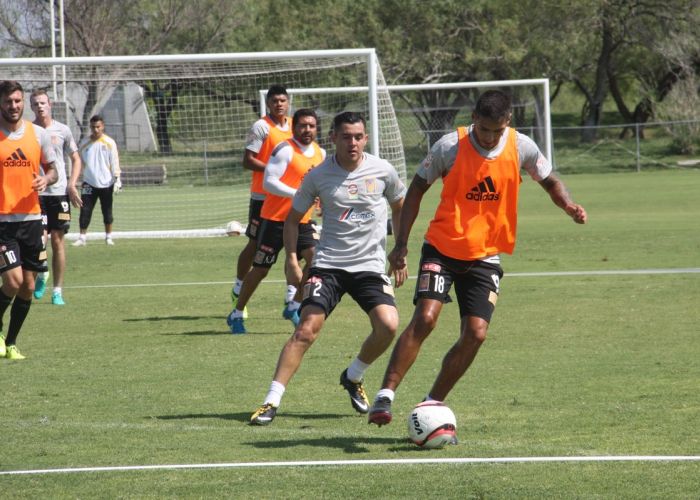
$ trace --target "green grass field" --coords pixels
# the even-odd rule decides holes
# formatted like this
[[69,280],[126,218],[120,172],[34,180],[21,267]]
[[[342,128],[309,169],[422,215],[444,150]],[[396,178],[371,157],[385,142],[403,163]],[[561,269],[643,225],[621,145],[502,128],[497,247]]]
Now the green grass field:
[[[700,330],[700,171],[566,176],[570,190],[589,212],[590,224],[575,226],[532,180],[523,180],[518,246],[514,255],[503,258],[506,277],[487,341],[474,364],[446,401],[457,415],[460,444],[441,450],[421,450],[408,442],[405,421],[410,410],[428,391],[443,355],[458,334],[457,306],[446,306],[438,326],[396,395],[394,424],[377,429],[355,414],[337,380],[368,332],[368,322],[349,298],[338,307],[288,389],[277,417],[270,427],[250,427],[245,423],[266,392],[280,348],[292,330],[280,314],[284,286],[279,265],[251,301],[247,336],[231,336],[225,323],[234,264],[244,238],[176,240],[117,240],[115,248],[91,241],[86,248],[69,247],[64,309],[52,306],[46,298],[35,302],[17,344],[29,358],[20,362],[0,361],[3,388],[0,493],[1,498],[437,498],[697,498],[700,490]],[[487,463],[417,463],[196,468],[16,474],[7,471],[100,467],[401,459],[543,457],[595,457],[599,456],[695,456],[696,460]],[[414,275],[422,232],[435,207],[437,186],[426,201],[411,242],[410,266]],[[371,398],[379,388],[388,352],[367,372],[366,385]],[[396,292],[403,326],[411,316],[412,281]],[[679,270],[674,273],[636,272],[656,269]]]

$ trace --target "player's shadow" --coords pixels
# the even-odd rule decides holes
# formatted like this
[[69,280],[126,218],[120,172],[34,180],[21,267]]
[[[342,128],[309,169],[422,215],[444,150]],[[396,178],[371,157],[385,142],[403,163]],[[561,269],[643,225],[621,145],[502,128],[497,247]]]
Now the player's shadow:
[[151,322],[164,321],[196,321],[206,319],[221,319],[221,315],[211,315],[207,316],[199,315],[175,315],[173,316],[154,316],[138,318],[126,318],[121,321],[128,322],[136,322],[147,321]]
[[[173,415],[164,415],[156,416],[157,419],[164,420],[176,420],[199,419],[212,419],[233,420],[248,424],[252,411],[243,413],[197,413]],[[291,414],[285,414],[285,418],[289,417],[304,420],[339,419],[348,417],[348,414],[327,413],[299,414],[301,413]]]
[[408,451],[418,448],[405,438],[377,437],[362,435],[354,435],[352,436],[341,436],[326,438],[315,438],[282,440],[278,439],[266,441],[251,441],[242,443],[256,448],[267,449],[273,449],[290,448],[304,446],[309,446],[320,447],[325,449],[332,448],[336,448],[350,454],[367,453],[371,451],[368,447],[374,445],[389,446],[388,451]]

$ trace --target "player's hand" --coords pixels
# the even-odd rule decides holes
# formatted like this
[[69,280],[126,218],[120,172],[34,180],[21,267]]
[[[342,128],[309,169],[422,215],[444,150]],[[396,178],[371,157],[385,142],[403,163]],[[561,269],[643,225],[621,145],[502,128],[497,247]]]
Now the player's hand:
[[46,188],[48,184],[47,180],[45,176],[35,174],[31,174],[33,175],[32,185],[32,189],[36,192],[43,192]]
[[83,204],[79,191],[74,184],[68,187],[67,192],[69,198],[74,207],[81,208]]
[[296,257],[296,255],[288,255],[286,260],[285,271],[286,279],[288,284],[294,284],[298,289],[301,285],[303,274],[302,270]]
[[568,204],[565,209],[566,213],[578,224],[585,224],[587,220],[587,214],[585,210],[581,205],[575,204]]
[[396,245],[389,254],[387,258],[391,268],[394,269],[402,269],[407,266],[407,262],[406,257],[408,253],[408,249],[406,245]]
[[115,180],[113,187],[113,190],[114,194],[117,194],[121,192],[122,190],[122,183],[119,177],[118,176]]
[[388,272],[389,276],[393,275],[394,279],[394,284],[395,288],[399,288],[404,284],[407,279],[408,275],[408,269],[406,265],[402,268],[395,268],[390,264]]

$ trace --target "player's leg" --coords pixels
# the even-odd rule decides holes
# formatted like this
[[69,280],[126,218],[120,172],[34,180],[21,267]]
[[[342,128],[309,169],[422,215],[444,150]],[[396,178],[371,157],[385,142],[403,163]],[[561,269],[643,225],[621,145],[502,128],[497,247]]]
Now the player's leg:
[[[6,358],[19,360],[25,358],[16,347],[17,338],[31,306],[35,284],[35,276],[37,272],[43,272],[47,270],[46,259],[46,252],[43,239],[43,226],[40,220],[18,223],[16,237],[19,250],[19,260],[21,267],[15,269],[21,269],[21,282],[16,290],[16,294],[12,303],[7,333],[5,340],[6,348]],[[5,278],[3,274],[3,288]]]
[[107,188],[100,188],[98,192],[105,230],[105,243],[110,246],[115,244],[112,237],[112,231],[114,219],[113,214],[113,203],[114,195],[112,187]]
[[[44,243],[45,247],[48,240],[49,228],[49,205],[48,201],[51,197],[47,196],[40,196],[39,198],[40,202],[43,228],[44,228],[43,235]],[[42,298],[45,292],[49,276],[49,271],[42,273],[38,273],[35,282],[35,288],[33,298],[38,300]]]
[[444,401],[450,391],[471,365],[487,336],[487,331],[497,300],[500,289],[500,282],[503,272],[499,265],[476,261],[465,274],[460,274],[455,281],[455,292],[459,301],[461,322],[459,339],[450,349],[445,356],[439,373],[428,396],[432,399]]
[[237,334],[246,333],[244,322],[244,312],[248,302],[251,298],[260,283],[267,275],[283,246],[282,231],[283,223],[264,219],[259,231],[259,236],[253,266],[247,274],[240,289],[235,306],[227,318],[227,323],[232,333]]
[[237,260],[236,273],[236,278],[231,291],[231,297],[234,309],[242,286],[243,281],[253,265],[253,261],[257,247],[257,243],[258,233],[262,222],[260,214],[264,200],[259,200],[251,199],[249,205],[248,223],[245,234],[248,240],[244,248],[240,253]]
[[392,421],[391,406],[396,390],[416,359],[423,343],[435,328],[444,303],[451,301],[449,294],[454,277],[452,272],[447,265],[448,261],[431,246],[426,244],[423,248],[419,268],[419,272],[414,297],[415,308],[411,320],[399,337],[394,347],[387,367],[385,372],[381,390],[376,394],[369,416],[369,422],[382,426]]
[[251,425],[267,425],[274,419],[287,385],[300,366],[305,354],[317,338],[325,320],[339,302],[344,292],[336,276],[333,271],[321,270],[312,268],[309,277],[304,286],[305,291],[302,305],[300,322],[294,333],[286,342],[280,354],[271,385],[263,403],[252,415],[250,421]]
[[64,278],[66,257],[65,256],[65,230],[51,230],[52,263],[53,277],[52,304],[57,305],[65,305],[62,294],[62,289]]
[[301,283],[305,282],[308,277],[309,271],[315,255],[315,247],[318,240],[318,234],[313,225],[309,223],[299,224],[299,229],[297,245],[297,255],[304,260],[304,265],[302,271],[302,277],[300,283],[290,282],[289,275],[285,272],[287,279],[287,295],[285,299],[285,305],[283,309],[283,318],[291,321],[295,327],[298,326],[300,319],[300,309],[302,297],[302,290]]
[[73,246],[84,246],[86,243],[86,234],[90,224],[93,212],[97,199],[96,194],[93,187],[86,183],[83,183],[81,190],[81,196],[83,203],[80,209],[79,220],[79,237],[73,244]]

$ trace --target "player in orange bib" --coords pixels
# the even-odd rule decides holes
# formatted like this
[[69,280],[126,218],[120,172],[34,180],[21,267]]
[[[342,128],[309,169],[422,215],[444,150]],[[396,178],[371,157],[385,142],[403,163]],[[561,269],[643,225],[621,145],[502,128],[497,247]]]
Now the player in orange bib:
[[521,167],[548,192],[553,202],[577,223],[584,224],[588,218],[584,208],[573,202],[564,185],[552,171],[552,166],[531,139],[509,127],[511,118],[511,100],[504,92],[493,90],[481,95],[472,114],[473,124],[446,135],[435,144],[417,171],[407,193],[396,235],[396,244],[388,258],[394,267],[406,266],[407,242],[424,194],[439,177],[443,180],[443,186],[439,205],[425,235],[414,298],[415,310],[411,320],[395,344],[381,389],[376,396],[368,417],[370,423],[384,425],[392,421],[391,405],[397,388],[417,357],[422,344],[436,326],[443,304],[450,302],[449,292],[453,284],[460,311],[461,322],[459,338],[444,356],[442,366],[426,399],[442,401],[470,366],[485,338],[500,290],[500,281],[503,276],[499,253],[513,253],[516,237],[518,192],[521,181],[520,172]]
[[[15,81],[1,81],[0,86],[0,273],[2,280],[0,291],[0,357],[16,360],[25,359],[16,346],[17,337],[30,309],[34,290],[36,273],[47,271],[46,254],[39,194],[59,179],[54,165],[55,156],[48,133],[42,128],[22,118],[24,107],[24,93],[21,85]],[[10,307],[10,318],[6,336],[3,330],[3,316]]]
[[[325,159],[325,151],[315,141],[317,134],[317,115],[312,109],[299,109],[294,115],[292,122],[293,137],[278,144],[274,150],[265,170],[263,184],[267,194],[260,211],[260,224],[252,267],[245,277],[235,307],[226,320],[232,333],[239,334],[246,333],[244,322],[244,312],[246,305],[259,284],[267,275],[284,245],[283,236],[284,222],[292,206],[292,200],[305,175]],[[304,214],[299,224],[299,239],[297,245],[297,251],[304,260],[307,268],[313,258],[318,234],[310,220],[313,207]],[[300,304],[293,296],[286,298],[282,317],[291,320],[295,327],[299,321],[298,311]],[[301,276],[293,283],[288,281],[288,288],[297,292],[296,288],[301,280]]]
[[[292,129],[291,118],[287,116],[289,109],[289,98],[286,88],[280,85],[272,85],[268,90],[266,96],[266,105],[269,111],[267,115],[255,122],[248,133],[243,160],[243,167],[253,172],[250,189],[251,194],[246,235],[249,239],[246,245],[237,258],[236,277],[231,292],[231,297],[235,309],[242,284],[247,274],[251,269],[257,246],[257,237],[261,222],[260,211],[267,194],[263,186],[263,181],[265,169],[275,147],[280,143],[292,137]],[[295,291],[290,291],[292,297]]]

